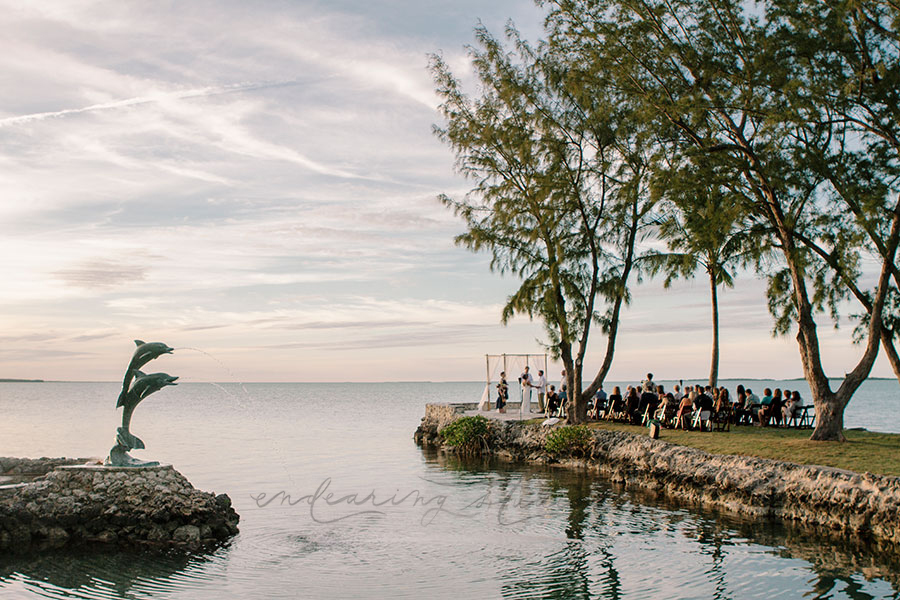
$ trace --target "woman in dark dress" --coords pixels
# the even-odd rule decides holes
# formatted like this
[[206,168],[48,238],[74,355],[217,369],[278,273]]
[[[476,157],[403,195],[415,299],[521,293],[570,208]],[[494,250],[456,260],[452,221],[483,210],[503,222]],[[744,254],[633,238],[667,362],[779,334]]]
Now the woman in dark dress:
[[497,407],[499,413],[506,413],[505,407],[508,400],[508,384],[505,377],[505,372],[501,372],[500,377],[500,381],[497,386],[498,393],[497,402]]
[[619,386],[614,386],[612,394],[608,396],[606,418],[611,419],[616,414],[624,412],[624,404],[620,388]]
[[629,419],[632,424],[639,424],[641,416],[639,413],[640,399],[636,388],[632,387],[628,390],[628,395],[626,399],[626,410]]
[[747,404],[747,396],[746,391],[743,385],[739,384],[736,391],[736,396],[734,400],[733,407],[734,422],[736,425],[746,421],[749,422],[750,420],[749,406]]

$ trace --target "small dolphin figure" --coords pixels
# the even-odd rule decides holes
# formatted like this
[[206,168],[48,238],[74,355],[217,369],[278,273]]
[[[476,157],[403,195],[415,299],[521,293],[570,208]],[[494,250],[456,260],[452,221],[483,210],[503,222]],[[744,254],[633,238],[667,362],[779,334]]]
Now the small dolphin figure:
[[152,360],[164,354],[168,354],[172,353],[174,349],[161,342],[157,342],[147,343],[141,340],[133,340],[137,347],[133,355],[130,363],[124,377],[122,390],[117,401],[117,407],[124,405],[125,401],[124,397],[128,393],[130,384],[133,378],[140,372],[139,369]]

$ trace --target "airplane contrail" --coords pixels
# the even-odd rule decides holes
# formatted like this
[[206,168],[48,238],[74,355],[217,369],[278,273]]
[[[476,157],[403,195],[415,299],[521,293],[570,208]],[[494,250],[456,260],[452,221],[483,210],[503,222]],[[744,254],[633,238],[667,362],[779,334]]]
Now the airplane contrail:
[[37,113],[4,118],[0,119],[0,127],[72,115],[153,103],[169,99],[186,99],[211,96],[244,91],[294,85],[301,83],[297,80],[290,81],[235,84],[226,86],[206,87],[125,99],[91,105],[84,107]]
[[[297,85],[305,82],[299,79],[278,81],[256,82],[206,87],[170,92],[166,92],[144,96],[124,99],[77,108],[15,116],[0,119],[0,129],[14,125],[84,113],[148,104],[170,99],[187,99]],[[268,155],[298,164],[316,172],[345,178],[394,183],[398,183],[382,176],[362,175],[324,165],[292,150],[282,150],[276,146],[262,148]]]

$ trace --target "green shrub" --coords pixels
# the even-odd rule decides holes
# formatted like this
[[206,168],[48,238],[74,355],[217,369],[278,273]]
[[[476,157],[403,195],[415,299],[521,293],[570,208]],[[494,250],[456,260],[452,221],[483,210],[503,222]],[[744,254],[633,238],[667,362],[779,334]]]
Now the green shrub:
[[489,447],[492,435],[488,419],[480,415],[471,417],[463,417],[451,423],[438,432],[445,444],[455,448],[460,454],[469,454],[478,453]]
[[560,456],[569,455],[579,457],[586,457],[590,455],[594,437],[592,431],[589,427],[582,425],[577,425],[558,428],[550,433],[545,440],[545,451],[552,456]]

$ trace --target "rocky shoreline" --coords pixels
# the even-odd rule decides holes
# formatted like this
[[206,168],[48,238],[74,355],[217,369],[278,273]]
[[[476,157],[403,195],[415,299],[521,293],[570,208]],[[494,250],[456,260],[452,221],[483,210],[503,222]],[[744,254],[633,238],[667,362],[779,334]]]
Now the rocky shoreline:
[[[487,453],[507,460],[539,464],[553,464],[592,471],[625,487],[686,503],[813,526],[881,545],[900,548],[900,478],[742,456],[718,455],[629,433],[595,429],[588,448],[573,455],[550,456],[544,449],[547,436],[555,428],[517,422],[490,420]],[[452,450],[442,445],[439,431],[463,415],[452,405],[427,405],[426,414],[414,436],[418,444]]]
[[7,484],[0,487],[0,552],[19,552],[87,543],[186,548],[193,549],[220,543],[237,533],[239,517],[226,494],[217,495],[195,489],[184,476],[168,465],[141,468],[105,467],[93,459],[44,458],[40,459],[0,458],[0,473]]

